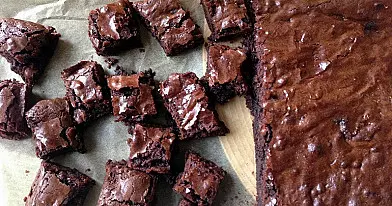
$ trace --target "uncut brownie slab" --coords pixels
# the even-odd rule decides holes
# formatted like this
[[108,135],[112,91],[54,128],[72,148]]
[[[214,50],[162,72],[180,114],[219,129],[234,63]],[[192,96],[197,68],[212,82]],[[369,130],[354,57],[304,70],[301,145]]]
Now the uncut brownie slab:
[[11,63],[11,70],[20,75],[25,81],[30,88],[34,82],[43,71],[44,68],[53,54],[58,42],[60,35],[53,27],[45,26],[40,24],[22,20],[10,18],[0,18],[0,55],[6,58],[9,63]]
[[33,138],[36,144],[36,153],[39,158],[46,159],[51,158],[59,154],[72,150],[84,151],[83,141],[79,138],[70,112],[70,108],[69,104],[65,99],[57,98],[58,99],[43,100],[39,102],[26,113],[26,117],[28,125],[33,132]]
[[[258,205],[392,205],[391,180],[389,172],[392,168],[391,154],[392,140],[390,98],[392,92],[390,75],[392,71],[392,39],[390,35],[392,28],[385,25],[382,19],[372,19],[372,15],[367,18],[378,26],[373,30],[368,30],[368,21],[352,20],[354,12],[347,10],[339,16],[321,14],[317,8],[304,14],[298,13],[290,16],[290,21],[271,14],[255,24],[255,49],[259,61],[256,67],[255,86],[256,99],[261,110],[255,115],[255,133],[258,197]],[[346,14],[351,18],[340,18]],[[277,11],[276,15],[281,15],[282,11]],[[372,5],[366,12],[371,12]]]
[[26,85],[15,80],[4,80],[0,82],[0,137],[3,138],[13,140],[17,140],[28,137],[31,132],[27,125],[25,115],[28,98],[30,97],[30,90],[26,86]]
[[98,118],[111,112],[110,92],[106,82],[104,70],[101,65],[94,61],[81,61],[81,62],[65,70],[61,73],[66,89],[66,99],[70,102],[73,109],[73,119],[79,124],[87,122]]
[[132,133],[132,137],[128,139],[128,144],[130,148],[129,166],[130,168],[142,171],[149,173],[154,172],[152,173],[166,174],[170,172],[171,155],[172,149],[172,145],[176,137],[171,128],[146,127],[136,123]]
[[146,26],[158,41],[168,56],[179,54],[185,50],[198,46],[204,41],[198,25],[196,25],[190,16],[189,12],[184,10],[181,6],[178,0],[145,0],[133,3],[133,6]]
[[157,112],[154,100],[152,93],[152,89],[154,85],[154,75],[156,74],[149,70],[148,71],[136,73],[137,74],[128,75],[124,72],[118,75],[108,77],[107,80],[108,85],[111,91],[112,105],[113,109],[113,113],[116,118],[116,121],[121,121],[126,123],[126,124],[143,121],[147,116],[152,116],[158,113]]
[[226,173],[223,169],[219,167],[214,163],[201,157],[200,155],[196,153],[188,152],[186,155],[186,161],[185,165],[184,172],[179,175],[173,189],[180,194],[185,198],[190,201],[199,205],[211,205],[217,193],[220,184],[224,178]]
[[251,30],[250,18],[248,17],[246,5],[244,0],[201,0],[207,22],[210,29],[212,33],[209,39],[213,41],[235,36],[243,35]]
[[165,106],[171,114],[176,123],[180,133],[180,140],[189,139],[193,139],[224,135],[229,132],[229,131],[223,122],[219,120],[218,115],[213,105],[210,103],[204,87],[201,84],[196,74],[189,72],[185,73],[172,73],[167,80],[161,83],[160,89],[160,93],[164,100]]
[[48,205],[71,206],[82,206],[85,199],[89,190],[96,183],[93,179],[75,169],[73,169],[50,162],[42,161],[40,168],[31,188],[30,192],[25,199],[25,206]]
[[120,0],[120,1],[108,4],[100,8],[91,11],[89,15],[89,36],[94,48],[99,55],[112,55],[117,53],[122,50],[139,46],[141,45],[139,29],[134,19],[133,14],[132,3],[128,1],[124,0]]
[[208,82],[210,92],[213,96],[213,99],[219,103],[223,104],[236,95],[242,95],[246,93],[247,89],[242,73],[243,65],[246,60],[247,56],[245,50],[240,48],[234,49],[228,46],[215,44],[209,44],[207,47],[207,69],[204,77],[203,78],[204,81]]
[[97,205],[100,206],[119,206],[117,205],[126,206],[130,205],[146,206],[150,205],[154,198],[155,190],[156,179],[152,176],[141,171],[133,170],[127,166],[127,162],[123,160],[123,161],[116,162],[109,160],[106,164],[106,173],[102,188]]

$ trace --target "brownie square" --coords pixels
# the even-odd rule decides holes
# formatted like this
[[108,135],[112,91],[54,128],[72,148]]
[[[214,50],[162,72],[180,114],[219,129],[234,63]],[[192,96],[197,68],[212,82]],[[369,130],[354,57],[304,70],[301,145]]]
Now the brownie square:
[[154,80],[154,75],[156,74],[149,70],[145,72],[140,72],[135,74],[129,75],[123,72],[122,74],[113,76],[107,78],[108,85],[111,91],[112,101],[113,113],[116,118],[116,121],[121,121],[126,123],[126,124],[130,123],[143,121],[147,116],[151,116],[157,114],[157,112],[154,100],[152,93],[152,87],[155,85]]
[[31,92],[26,87],[26,85],[15,80],[4,80],[0,82],[0,137],[3,138],[13,140],[19,140],[25,138],[29,136],[31,132],[27,125],[25,117],[26,107],[26,98],[29,98]]
[[167,80],[161,83],[160,92],[164,100],[165,105],[175,121],[180,133],[180,140],[189,139],[202,138],[214,136],[222,136],[229,132],[229,131],[223,122],[219,120],[218,115],[214,107],[210,102],[205,90],[205,89],[199,81],[198,77],[192,72],[182,74],[178,73],[171,74]]
[[29,193],[25,200],[25,206],[48,205],[75,206],[82,206],[88,192],[95,183],[93,179],[75,169],[73,169],[50,162],[43,161]]
[[228,46],[215,44],[210,44],[207,48],[207,70],[205,76],[202,78],[208,83],[213,99],[222,104],[228,101],[228,100],[236,95],[242,95],[246,93],[247,89],[242,73],[242,69],[247,57],[245,50],[240,48],[234,49]]
[[197,205],[185,199],[183,199],[179,202],[178,206],[195,206]]
[[26,113],[26,117],[28,125],[33,130],[33,138],[36,143],[36,153],[39,158],[47,159],[70,150],[77,150],[83,153],[84,149],[83,141],[79,138],[70,113],[70,107],[68,103],[65,99],[57,98],[58,99],[44,100],[39,102]]
[[143,21],[154,37],[156,37],[165,52],[168,56],[175,55],[180,53],[187,49],[195,47],[203,42],[203,38],[198,25],[196,25],[190,16],[189,11],[185,11],[181,6],[178,0],[146,0],[142,1],[136,2],[133,5],[135,9]]
[[201,157],[199,154],[190,152],[186,154],[186,161],[185,165],[184,172],[179,175],[173,189],[180,194],[185,198],[190,201],[199,205],[211,205],[217,193],[220,184],[224,178],[226,173],[223,169],[219,167],[214,163]]
[[251,27],[250,20],[247,14],[247,10],[246,5],[244,0],[201,0],[207,22],[210,29],[212,33],[209,39],[213,41],[219,40],[225,38],[242,35],[250,31]]
[[137,123],[134,128],[132,133],[132,137],[128,140],[128,144],[130,147],[130,153],[129,164],[130,168],[140,170],[149,173],[153,172],[163,174],[170,173],[170,168],[171,154],[173,141],[174,141],[176,137],[171,128],[167,128],[145,127]]
[[133,170],[127,166],[127,162],[123,160],[123,161],[116,162],[109,160],[106,164],[106,174],[98,202],[98,206],[136,205],[141,206],[148,206],[154,199],[156,179],[152,176],[141,171]]
[[100,8],[91,11],[89,15],[89,37],[98,55],[113,55],[124,49],[141,46],[140,34],[139,29],[134,19],[133,14],[132,3],[125,0],[120,0],[120,1],[108,4]]
[[66,97],[73,108],[73,119],[79,124],[87,122],[98,118],[111,112],[110,93],[105,77],[104,71],[101,65],[93,61],[81,61],[81,62],[63,71],[62,76],[66,89]]
[[27,21],[10,18],[0,18],[0,55],[6,58],[9,63],[11,63],[11,70],[20,75],[25,81],[28,87],[32,87],[38,76],[42,73],[50,58],[53,54],[58,42],[60,35],[53,27],[43,25]]

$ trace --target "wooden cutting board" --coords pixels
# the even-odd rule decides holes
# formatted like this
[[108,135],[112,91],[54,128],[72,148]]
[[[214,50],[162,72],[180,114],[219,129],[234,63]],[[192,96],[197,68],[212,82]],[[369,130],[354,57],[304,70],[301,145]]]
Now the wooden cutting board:
[[[256,195],[256,181],[255,150],[254,146],[252,122],[253,117],[251,116],[250,111],[246,106],[246,102],[244,97],[235,97],[227,103],[223,105],[217,105],[216,107],[218,111],[220,119],[225,122],[226,126],[230,129],[230,133],[225,136],[219,137],[221,143],[227,157],[233,168],[246,189],[255,199]],[[203,62],[204,71],[206,70],[207,62],[207,53],[205,48],[203,48]],[[206,21],[204,24],[204,37],[208,37],[210,34]]]

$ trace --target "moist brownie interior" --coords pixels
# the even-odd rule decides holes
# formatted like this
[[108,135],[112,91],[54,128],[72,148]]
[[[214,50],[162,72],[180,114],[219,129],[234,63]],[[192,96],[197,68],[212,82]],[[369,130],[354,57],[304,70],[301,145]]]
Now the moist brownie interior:
[[281,1],[277,4],[269,1],[258,0],[252,2],[256,22],[254,34],[253,54],[257,61],[255,65],[253,114],[255,115],[254,126],[256,152],[258,205],[391,205],[392,201],[391,191],[392,180],[388,175],[392,167],[391,152],[392,140],[392,130],[390,124],[392,120],[391,105],[392,42],[391,31],[390,2],[365,0],[357,2],[347,1]]

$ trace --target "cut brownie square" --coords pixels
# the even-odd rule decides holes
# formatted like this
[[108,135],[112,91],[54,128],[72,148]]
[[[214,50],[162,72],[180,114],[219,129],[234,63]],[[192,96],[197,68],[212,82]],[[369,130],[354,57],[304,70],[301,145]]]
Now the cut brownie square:
[[247,10],[246,5],[244,0],[201,0],[207,22],[210,29],[212,33],[209,39],[213,41],[219,40],[225,38],[242,35],[250,31],[251,27],[250,20],[247,14]]
[[104,71],[101,65],[93,61],[83,61],[65,70],[62,73],[62,78],[66,88],[66,97],[73,108],[73,119],[79,124],[93,120],[99,117],[110,113],[111,111],[110,92],[105,77]]
[[223,169],[219,167],[214,163],[201,157],[199,154],[190,152],[186,154],[186,161],[185,165],[184,172],[179,175],[173,189],[180,194],[185,198],[190,201],[199,205],[211,205],[217,193],[220,184],[224,178],[226,173]]
[[78,137],[76,129],[74,125],[72,117],[70,113],[70,107],[67,101],[64,99],[56,98],[58,99],[44,100],[39,102],[29,110],[26,114],[27,123],[33,132],[33,138],[36,143],[36,153],[39,158],[46,159],[73,149],[82,152],[84,151],[84,146],[82,140]]
[[129,164],[130,168],[139,170],[144,171],[148,173],[154,172],[156,173],[165,174],[170,172],[170,166],[172,146],[173,142],[176,137],[171,128],[167,128],[145,127],[139,124],[136,124],[133,130],[132,138],[128,139],[128,144],[130,147],[130,153]]
[[26,85],[15,80],[4,80],[0,82],[0,137],[3,138],[13,140],[17,140],[28,137],[31,132],[27,125],[25,117],[26,107],[26,102],[30,95],[30,92]]
[[25,199],[25,205],[28,206],[45,205],[78,206],[82,206],[87,194],[91,188],[95,183],[93,179],[75,169],[73,169],[50,162],[43,161],[36,177],[34,181],[29,194]]
[[202,79],[209,83],[210,92],[213,96],[214,100],[222,104],[228,101],[228,100],[236,95],[242,95],[246,93],[247,89],[244,78],[242,74],[242,69],[247,57],[244,49],[234,49],[228,46],[215,44],[210,44],[207,48],[207,70],[205,75]]
[[0,55],[4,56],[11,65],[11,70],[20,75],[25,81],[28,87],[32,87],[35,79],[42,73],[50,58],[53,54],[58,42],[60,35],[53,27],[43,25],[27,21],[10,18],[2,18],[0,21]]
[[140,16],[147,28],[151,31],[153,36],[157,38],[165,52],[169,56],[178,54],[183,51],[197,46],[203,42],[203,38],[198,25],[196,25],[190,16],[189,12],[184,10],[181,6],[178,0],[143,0],[145,1],[134,2],[133,6]]
[[94,48],[99,55],[110,55],[115,54],[119,51],[130,48],[135,47],[141,46],[140,34],[139,29],[133,17],[132,3],[128,1],[124,0],[120,0],[120,1],[108,4],[100,8],[91,11],[89,17],[89,36]]
[[141,171],[133,170],[127,166],[127,162],[123,160],[123,161],[116,162],[109,160],[106,164],[106,174],[100,195],[97,206],[135,205],[142,206],[148,206],[152,202],[154,198],[156,179],[152,176]]
[[209,98],[207,97],[205,89],[201,84],[196,74],[189,72],[184,74],[176,73],[171,74],[167,80],[161,83],[160,92],[165,102],[163,102],[175,121],[180,132],[180,140],[189,139],[202,138],[214,136],[222,136],[229,132],[229,131],[223,122],[219,120],[218,115],[213,105],[209,103]]
[[147,116],[151,116],[157,114],[157,112],[154,100],[152,93],[152,88],[154,85],[154,75],[156,74],[149,70],[148,71],[130,75],[125,74],[124,71],[121,75],[112,76],[107,79],[108,85],[111,90],[113,111],[114,116],[117,118],[116,121],[121,121],[126,123],[139,122],[144,120]]
[[178,206],[195,206],[198,204],[194,204],[194,203],[189,201],[185,199],[183,199],[179,202]]

